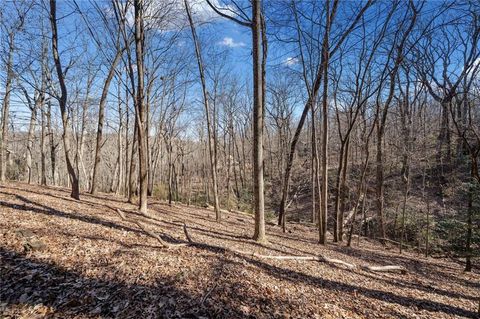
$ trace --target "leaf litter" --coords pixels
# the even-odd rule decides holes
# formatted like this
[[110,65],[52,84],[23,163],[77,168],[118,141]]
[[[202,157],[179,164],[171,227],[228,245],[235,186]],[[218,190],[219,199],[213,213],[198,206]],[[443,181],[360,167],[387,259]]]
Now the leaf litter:
[[[363,238],[351,248],[331,243],[324,247],[317,244],[316,229],[310,225],[294,224],[291,232],[284,233],[270,222],[267,227],[268,244],[260,245],[252,241],[253,219],[246,214],[223,212],[223,222],[217,223],[211,210],[183,205],[169,206],[162,202],[150,200],[148,217],[137,214],[134,206],[111,194],[83,195],[81,201],[71,200],[67,189],[8,182],[0,188],[0,317],[5,318],[393,318],[476,318],[480,288],[480,275],[477,270],[471,273],[462,273],[463,265],[455,261],[427,258],[408,252],[400,255],[394,250],[388,250]],[[261,259],[260,255],[279,256],[324,256],[357,265],[399,265],[408,269],[407,273],[376,273],[363,268],[348,269],[340,265],[311,261]],[[186,244],[178,247],[165,248],[148,233],[152,232],[169,244]],[[182,229],[184,222],[196,244],[189,245]],[[128,218],[123,220],[115,209],[123,210]],[[239,254],[234,251],[251,252],[251,255]]]

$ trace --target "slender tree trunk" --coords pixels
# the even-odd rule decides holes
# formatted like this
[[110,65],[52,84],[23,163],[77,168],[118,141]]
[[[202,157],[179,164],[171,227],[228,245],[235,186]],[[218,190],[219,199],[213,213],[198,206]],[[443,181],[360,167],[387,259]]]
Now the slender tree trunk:
[[80,137],[77,143],[77,173],[80,174],[80,170],[79,167],[81,167],[85,182],[85,189],[88,190],[89,188],[89,183],[90,179],[86,171],[84,160],[85,134],[87,117],[89,96],[92,83],[92,79],[89,79],[87,84],[86,95],[85,100],[82,106],[82,117],[80,133]]
[[321,223],[319,229],[319,242],[324,245],[326,244],[327,223],[328,213],[328,143],[329,139],[328,132],[328,73],[328,68],[330,56],[329,42],[330,30],[332,19],[336,11],[338,4],[338,0],[335,0],[333,10],[332,9],[333,15],[330,14],[330,1],[326,1],[326,15],[327,19],[323,44],[322,48],[323,58],[323,85],[322,108],[322,173],[321,186],[320,209],[320,219]]
[[383,130],[383,125],[378,124],[377,128],[376,161],[376,193],[377,201],[376,199],[378,222],[379,230],[379,234],[381,238],[386,238],[385,224],[384,219],[384,179],[383,156],[383,139],[384,135]]
[[347,135],[345,145],[345,153],[343,158],[342,173],[341,180],[339,186],[340,191],[339,198],[340,196],[339,210],[337,218],[338,222],[338,240],[343,242],[344,221],[345,205],[347,193],[346,184],[348,167],[348,163],[350,144],[350,136]]
[[339,237],[340,229],[340,207],[341,185],[340,187],[341,181],[341,177],[343,173],[343,168],[345,153],[345,140],[341,140],[341,145],[339,154],[338,167],[336,176],[335,203],[334,223],[334,227],[333,236],[334,236],[333,241],[336,242],[340,241]]
[[[130,114],[129,107],[128,90],[126,86],[125,91],[125,111],[126,115],[125,132],[125,161],[124,165],[125,169],[124,188],[124,193],[129,199],[130,197],[130,178],[129,155],[129,130]],[[133,141],[132,143],[132,148],[133,146]]]
[[78,200],[80,199],[79,180],[71,161],[71,153],[69,134],[69,126],[67,105],[67,91],[64,79],[64,75],[58,50],[58,36],[56,18],[56,0],[50,0],[50,19],[52,31],[52,48],[53,60],[54,60],[61,91],[61,94],[59,98],[59,102],[61,113],[63,128],[62,136],[67,168],[71,184],[72,191],[71,192],[71,197]]
[[317,142],[316,121],[316,117],[315,106],[311,107],[312,127],[311,138],[312,160],[312,177],[311,175],[312,181],[312,223],[315,223],[317,221],[319,212],[319,207],[316,207],[316,201],[321,199],[321,190],[319,170],[320,170],[319,163],[318,151]]
[[135,179],[134,177],[136,172],[135,157],[137,145],[138,135],[138,127],[136,123],[137,122],[137,118],[135,116],[134,127],[134,132],[132,140],[132,146],[130,159],[128,185],[128,201],[129,203],[133,203],[133,197],[136,191],[136,184]]
[[[117,161],[119,166],[118,177],[116,188],[116,193],[119,194],[121,193],[122,181],[122,179],[124,175],[123,169],[122,154],[122,147],[123,143],[122,138],[122,131],[123,127],[122,122],[123,118],[122,113],[122,109],[120,97],[118,103],[118,108],[119,124],[117,138]],[[93,188],[93,178],[92,180],[92,190]],[[119,84],[119,88],[118,92],[120,92],[120,86]]]
[[[291,142],[284,178],[282,193],[282,198],[279,207],[279,216],[278,225],[282,225],[288,193],[291,170],[298,141],[310,107],[315,107],[314,102],[317,98],[318,92],[322,83],[322,78],[325,71],[323,68],[324,63],[323,59],[326,55],[322,51],[322,60],[318,69],[312,88],[311,94],[306,102],[298,123],[294,136]],[[327,52],[329,56],[334,54],[345,40],[361,19],[366,10],[370,7],[373,2],[372,0],[368,0],[355,17],[352,22],[342,35],[331,52]],[[333,4],[333,8],[331,13],[326,20],[331,24],[336,14],[336,9],[338,5],[338,1],[334,0]],[[324,36],[322,47],[323,48],[328,37]],[[327,24],[326,32],[330,30],[331,26]]]
[[[366,133],[366,123],[363,130],[363,136],[366,136],[364,145],[365,151],[365,158],[364,162],[362,166],[362,170],[360,180],[358,185],[357,198],[356,203],[353,208],[353,216],[348,238],[347,246],[350,247],[352,238],[358,209],[361,201],[362,212],[363,216],[363,224],[365,228],[364,236],[367,237],[366,219],[364,207],[365,203],[366,193],[366,181],[365,183],[366,173],[369,165],[370,155],[369,147],[370,139],[375,128],[376,119],[378,116],[378,110],[375,115],[375,118],[367,136]],[[363,121],[366,121],[365,117],[365,113],[362,113]],[[359,230],[359,236],[361,232],[361,226]]]
[[13,78],[14,77],[13,70],[14,39],[14,32],[12,31],[9,36],[9,45],[8,58],[6,67],[7,69],[7,73],[5,87],[5,93],[2,105],[2,128],[0,142],[0,181],[5,181],[8,161],[6,156],[8,145],[8,132],[10,100]]
[[168,162],[168,202],[169,206],[172,206],[173,194],[173,158],[172,160],[173,154],[173,149],[171,141],[171,136],[169,136],[167,142]]
[[406,179],[404,181],[404,188],[405,186],[404,193],[403,203],[402,212],[402,228],[400,240],[400,253],[402,253],[403,245],[403,243],[405,239],[405,224],[406,206],[408,197],[409,189],[408,181],[408,177],[406,177]]
[[207,128],[207,134],[209,153],[211,175],[214,200],[214,208],[217,222],[221,220],[221,214],[218,193],[217,166],[216,152],[214,148],[216,144],[216,140],[212,125],[210,118],[210,112],[207,88],[206,87],[206,82],[204,72],[204,68],[201,51],[192,17],[190,11],[189,5],[187,0],[184,0],[185,7],[189,22],[194,43],[197,61],[202,89],[204,106]]
[[[474,198],[474,190],[480,186],[480,179],[477,159],[479,151],[474,152],[473,153],[471,149],[471,179],[468,192],[467,222],[467,229],[465,250],[466,252],[466,258],[465,271],[469,273],[472,269],[472,249],[471,249],[473,234],[473,220],[474,208],[473,204]],[[474,188],[474,183],[478,184],[476,185]]]
[[135,103],[138,133],[139,166],[139,184],[140,188],[139,201],[139,211],[143,214],[147,214],[147,200],[148,182],[147,143],[148,136],[147,125],[148,116],[144,99],[144,43],[145,39],[144,30],[144,20],[143,18],[144,4],[143,0],[134,0],[135,22],[135,39],[136,55],[137,77],[137,82],[136,103]]
[[40,176],[40,184],[44,186],[48,185],[47,184],[46,177],[46,153],[45,148],[46,128],[45,109],[45,105],[41,105],[41,125],[40,146],[40,152],[41,160],[40,158],[41,163]]
[[26,175],[27,181],[30,185],[31,184],[33,171],[32,170],[32,158],[33,140],[35,128],[37,113],[38,102],[36,101],[34,106],[32,107],[28,133],[27,138],[27,142],[26,165]]
[[56,149],[57,145],[55,145],[54,140],[54,134],[52,126],[51,117],[51,105],[50,100],[47,104],[47,111],[46,115],[47,119],[47,131],[49,136],[50,152],[51,173],[52,175],[52,183],[55,187],[56,183],[56,153]]
[[115,73],[116,68],[121,59],[122,54],[124,50],[118,50],[114,59],[111,65],[106,79],[103,88],[101,97],[99,102],[98,121],[96,141],[96,146],[95,150],[94,163],[90,193],[95,194],[97,187],[97,177],[101,159],[101,151],[103,135],[103,130],[105,111],[105,107],[107,100],[110,84],[112,80]]
[[[440,129],[439,136],[438,135],[437,163],[440,164],[442,172],[442,179],[443,177],[443,167],[444,163],[450,164],[451,158],[451,141],[449,119],[449,104],[452,102],[450,98],[444,98],[441,103],[442,109],[442,113]],[[446,147],[445,154],[443,152]]]

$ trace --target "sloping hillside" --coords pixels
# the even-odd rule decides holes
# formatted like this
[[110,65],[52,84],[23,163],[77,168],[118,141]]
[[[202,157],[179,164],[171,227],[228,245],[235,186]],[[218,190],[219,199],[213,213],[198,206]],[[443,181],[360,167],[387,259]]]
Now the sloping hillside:
[[[66,189],[11,183],[0,186],[0,313],[6,318],[40,318],[44,317],[79,318],[100,318],[107,317],[130,318],[345,318],[439,318],[476,317],[480,287],[480,273],[462,273],[463,265],[450,261],[425,258],[412,253],[399,254],[362,239],[351,248],[332,244],[323,247],[317,244],[315,228],[298,224],[290,227],[291,232],[284,234],[279,227],[267,225],[269,243],[263,246],[252,241],[253,219],[250,215],[226,213],[221,224],[215,222],[213,211],[184,206],[171,207],[159,202],[150,202],[150,218],[135,214],[134,206],[113,195],[83,195],[81,201],[71,200]],[[263,258],[262,255],[317,256],[339,259],[355,265],[354,269],[330,262]],[[367,266],[400,265],[407,269],[407,273],[370,272]],[[151,233],[170,243],[186,244],[164,249]],[[194,243],[188,244],[183,228],[184,222]],[[117,211],[125,212],[125,220]]]

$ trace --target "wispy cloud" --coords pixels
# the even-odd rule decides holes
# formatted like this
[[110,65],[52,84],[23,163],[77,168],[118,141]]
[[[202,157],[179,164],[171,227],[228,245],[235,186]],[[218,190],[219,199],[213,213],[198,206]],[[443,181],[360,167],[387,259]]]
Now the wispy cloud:
[[229,37],[224,37],[223,40],[218,43],[219,44],[223,46],[226,46],[232,48],[241,47],[245,46],[245,43],[240,41],[241,42],[236,42],[233,38]]
[[297,64],[299,62],[298,58],[294,57],[287,57],[282,63],[287,66],[291,66]]

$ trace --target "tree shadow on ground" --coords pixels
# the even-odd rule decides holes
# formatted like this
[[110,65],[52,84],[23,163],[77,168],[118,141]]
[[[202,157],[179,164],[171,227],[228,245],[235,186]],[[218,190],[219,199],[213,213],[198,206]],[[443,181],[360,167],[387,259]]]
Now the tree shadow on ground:
[[[236,303],[217,305],[206,300],[202,300],[201,295],[190,295],[187,290],[176,287],[177,278],[156,278],[156,282],[148,285],[124,283],[117,280],[106,280],[95,278],[89,278],[78,271],[65,269],[56,265],[37,261],[4,249],[0,248],[2,283],[0,289],[1,303],[6,304],[10,311],[17,306],[29,305],[34,307],[40,305],[51,307],[57,316],[66,317],[74,317],[80,315],[88,317],[143,318],[197,318],[201,316],[207,316],[219,318],[229,317],[234,318],[244,318],[249,316]],[[276,302],[265,299],[266,306]]]
[[[234,289],[228,297],[212,302],[203,301],[197,296],[180,287],[175,278],[169,277],[156,278],[156,282],[148,285],[132,284],[112,280],[89,278],[77,271],[63,268],[53,264],[37,261],[31,258],[0,248],[1,263],[0,264],[2,283],[0,290],[1,302],[10,305],[28,304],[33,305],[43,304],[55,308],[58,313],[67,315],[80,314],[87,316],[126,317],[150,317],[191,318],[206,315],[213,317],[248,317],[248,313],[241,309],[237,301],[244,299],[253,299],[254,304],[261,303],[267,313],[276,307],[297,307],[302,306],[290,300],[281,299],[276,296],[271,296],[260,299],[245,292],[252,289]],[[279,267],[248,256],[241,256],[243,260],[271,277],[283,281],[308,285],[344,296],[351,296],[357,294],[370,299],[382,301],[407,308],[414,307],[419,310],[473,318],[477,318],[477,313],[463,308],[435,301],[399,295],[392,292],[364,287],[310,275],[299,271]],[[138,232],[138,230],[132,229],[92,217],[63,212],[35,202],[16,194],[18,199],[29,205],[19,205],[0,201],[0,204],[18,210],[32,211],[47,215],[74,219],[113,228]],[[222,260],[223,256],[230,254],[227,249],[206,244],[196,244],[192,247],[217,254],[216,260]],[[241,287],[250,283],[242,280],[233,284]],[[386,256],[378,256],[379,260]],[[112,302],[113,298],[119,302]],[[365,260],[372,261],[371,257]]]
[[[128,202],[124,200],[116,198],[108,194],[102,193],[91,194],[84,192],[79,193],[81,197],[80,201],[70,197],[70,190],[62,187],[57,186],[43,185],[38,185],[28,184],[20,182],[15,182],[16,186],[8,183],[8,188],[14,189],[20,191],[25,191],[30,192],[33,187],[38,194],[46,195],[74,202],[85,202],[85,198],[90,198],[100,200],[104,200],[123,204]],[[52,191],[58,193],[64,194],[64,197],[52,194]],[[16,185],[22,185],[23,183],[27,188],[18,187]]]
[[[75,220],[83,222],[106,227],[122,231],[129,231],[137,234],[150,235],[141,230],[118,224],[108,220],[102,219],[88,215],[77,213],[79,212],[73,213],[67,212],[52,208],[46,205],[35,202],[23,196],[16,194],[18,195],[14,195],[17,199],[23,202],[23,204],[18,204],[2,201],[0,201],[0,206],[7,207],[20,211],[32,212],[49,216],[58,217]],[[162,233],[161,237],[168,242],[176,243],[180,242],[177,239]],[[7,194],[7,193],[0,192],[0,193]]]

